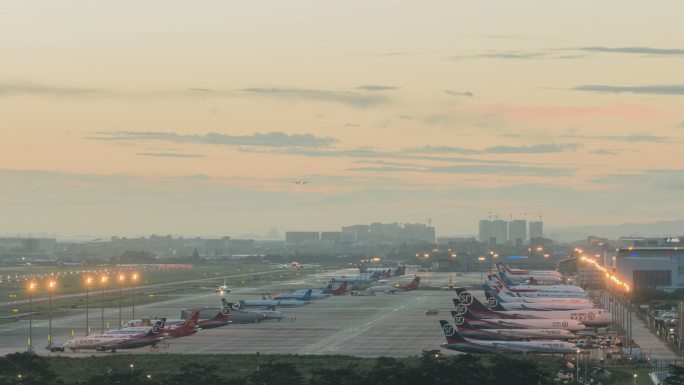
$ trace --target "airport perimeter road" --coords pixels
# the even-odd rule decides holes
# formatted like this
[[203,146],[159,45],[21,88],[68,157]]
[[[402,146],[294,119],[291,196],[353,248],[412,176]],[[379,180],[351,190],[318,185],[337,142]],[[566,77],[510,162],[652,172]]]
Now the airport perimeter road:
[[642,354],[645,354],[653,360],[676,360],[680,359],[668,346],[649,330],[645,322],[632,313],[632,339],[640,346]]
[[[438,349],[444,338],[438,323],[438,319],[449,319],[454,292],[435,290],[417,290],[419,291],[390,294],[378,293],[374,296],[341,296],[318,300],[307,306],[281,309],[288,317],[281,321],[265,321],[258,324],[234,325],[216,329],[202,330],[190,337],[165,341],[155,351],[162,353],[226,353],[347,354],[362,356],[407,356],[420,354],[422,349]],[[183,308],[201,306],[219,306],[219,298],[213,293],[196,295],[175,296],[166,301],[136,307],[136,315],[158,315],[177,318]],[[244,298],[258,298],[258,294],[284,288],[299,288],[309,286],[318,286],[328,277],[354,273],[349,270],[309,275],[296,280],[242,289],[225,296],[232,301]],[[27,329],[23,328],[9,333],[0,332],[0,354],[25,349]],[[63,343],[69,336],[71,328],[77,323],[83,329],[84,315],[80,313],[54,320],[55,343]],[[439,286],[449,284],[449,273],[421,273],[421,283]],[[45,353],[46,322],[42,320],[34,331],[34,345],[39,353]],[[480,283],[480,273],[473,273],[457,277],[457,285],[474,285]],[[97,331],[100,326],[99,309],[91,311],[91,327]],[[405,277],[391,278],[390,282],[408,282],[414,277],[410,271]],[[438,316],[426,316],[425,309],[441,309]],[[106,310],[106,319],[118,317],[116,310]],[[152,349],[143,348],[126,351],[133,353],[149,353]],[[59,353],[67,355],[91,355],[92,351],[82,353]]]

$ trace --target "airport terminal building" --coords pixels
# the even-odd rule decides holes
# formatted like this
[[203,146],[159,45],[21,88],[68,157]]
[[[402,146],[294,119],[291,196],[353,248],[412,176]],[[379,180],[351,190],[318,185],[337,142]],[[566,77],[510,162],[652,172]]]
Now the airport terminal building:
[[669,238],[646,238],[623,240],[623,245],[617,249],[617,254],[612,257],[612,265],[619,276],[630,282],[633,288],[637,290],[643,288],[657,288],[684,287],[684,242],[680,242],[680,237],[671,237]]

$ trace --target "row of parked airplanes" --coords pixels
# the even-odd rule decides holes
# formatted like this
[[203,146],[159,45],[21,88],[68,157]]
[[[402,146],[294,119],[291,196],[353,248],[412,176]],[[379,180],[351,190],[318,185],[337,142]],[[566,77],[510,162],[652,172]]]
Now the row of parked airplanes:
[[[110,351],[114,352],[118,349],[129,349],[155,345],[164,339],[185,337],[194,334],[200,330],[220,327],[235,323],[258,323],[265,320],[280,320],[286,317],[284,313],[276,310],[277,307],[296,307],[310,304],[312,300],[327,298],[331,296],[346,294],[350,283],[357,280],[338,278],[330,281],[323,289],[304,289],[275,295],[270,298],[263,297],[259,300],[240,300],[235,303],[228,302],[225,298],[221,298],[222,304],[220,308],[205,308],[182,310],[180,319],[154,318],[144,318],[127,322],[122,328],[85,336],[72,338],[59,347],[52,347],[53,351],[92,349],[99,351]],[[374,286],[367,289],[389,293],[414,290],[418,288],[420,277],[416,276],[409,284],[384,285]],[[230,291],[225,282],[216,291],[223,293]],[[371,273],[375,276],[390,276],[391,272]],[[403,275],[403,270],[394,270],[395,275],[398,271]]]
[[486,306],[465,289],[456,287],[457,297],[453,299],[455,309],[451,313],[454,325],[445,320],[439,321],[447,341],[440,346],[447,349],[470,353],[556,354],[577,353],[579,346],[567,341],[577,338],[576,333],[589,328],[609,326],[612,315],[604,309],[597,307],[588,297],[585,291],[578,286],[561,284],[562,278],[557,271],[534,271],[514,269],[504,264],[497,264],[498,273],[489,276],[483,285],[488,306]]

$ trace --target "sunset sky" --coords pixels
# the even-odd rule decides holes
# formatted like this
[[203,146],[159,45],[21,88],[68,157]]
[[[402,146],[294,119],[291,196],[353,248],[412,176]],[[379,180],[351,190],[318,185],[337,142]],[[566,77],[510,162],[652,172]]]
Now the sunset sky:
[[146,235],[151,234],[217,235],[264,234],[269,230],[336,230],[345,225],[375,222],[425,222],[431,217],[439,235],[477,233],[477,221],[491,213],[504,217],[544,218],[547,227],[684,219],[684,2],[508,1],[209,1],[44,1],[4,0],[0,5],[0,234],[48,232],[66,236]]

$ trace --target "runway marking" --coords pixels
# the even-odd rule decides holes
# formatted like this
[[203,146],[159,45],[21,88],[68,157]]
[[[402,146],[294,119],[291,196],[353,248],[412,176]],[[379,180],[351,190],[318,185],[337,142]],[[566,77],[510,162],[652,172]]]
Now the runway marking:
[[357,334],[365,331],[371,327],[372,325],[396,312],[405,308],[411,303],[421,300],[422,296],[410,300],[410,301],[387,312],[378,317],[358,326],[353,327],[343,330],[306,347],[307,350],[302,353],[305,354],[312,354],[312,351],[319,353],[323,350],[331,350],[333,346],[338,344],[348,339]]

